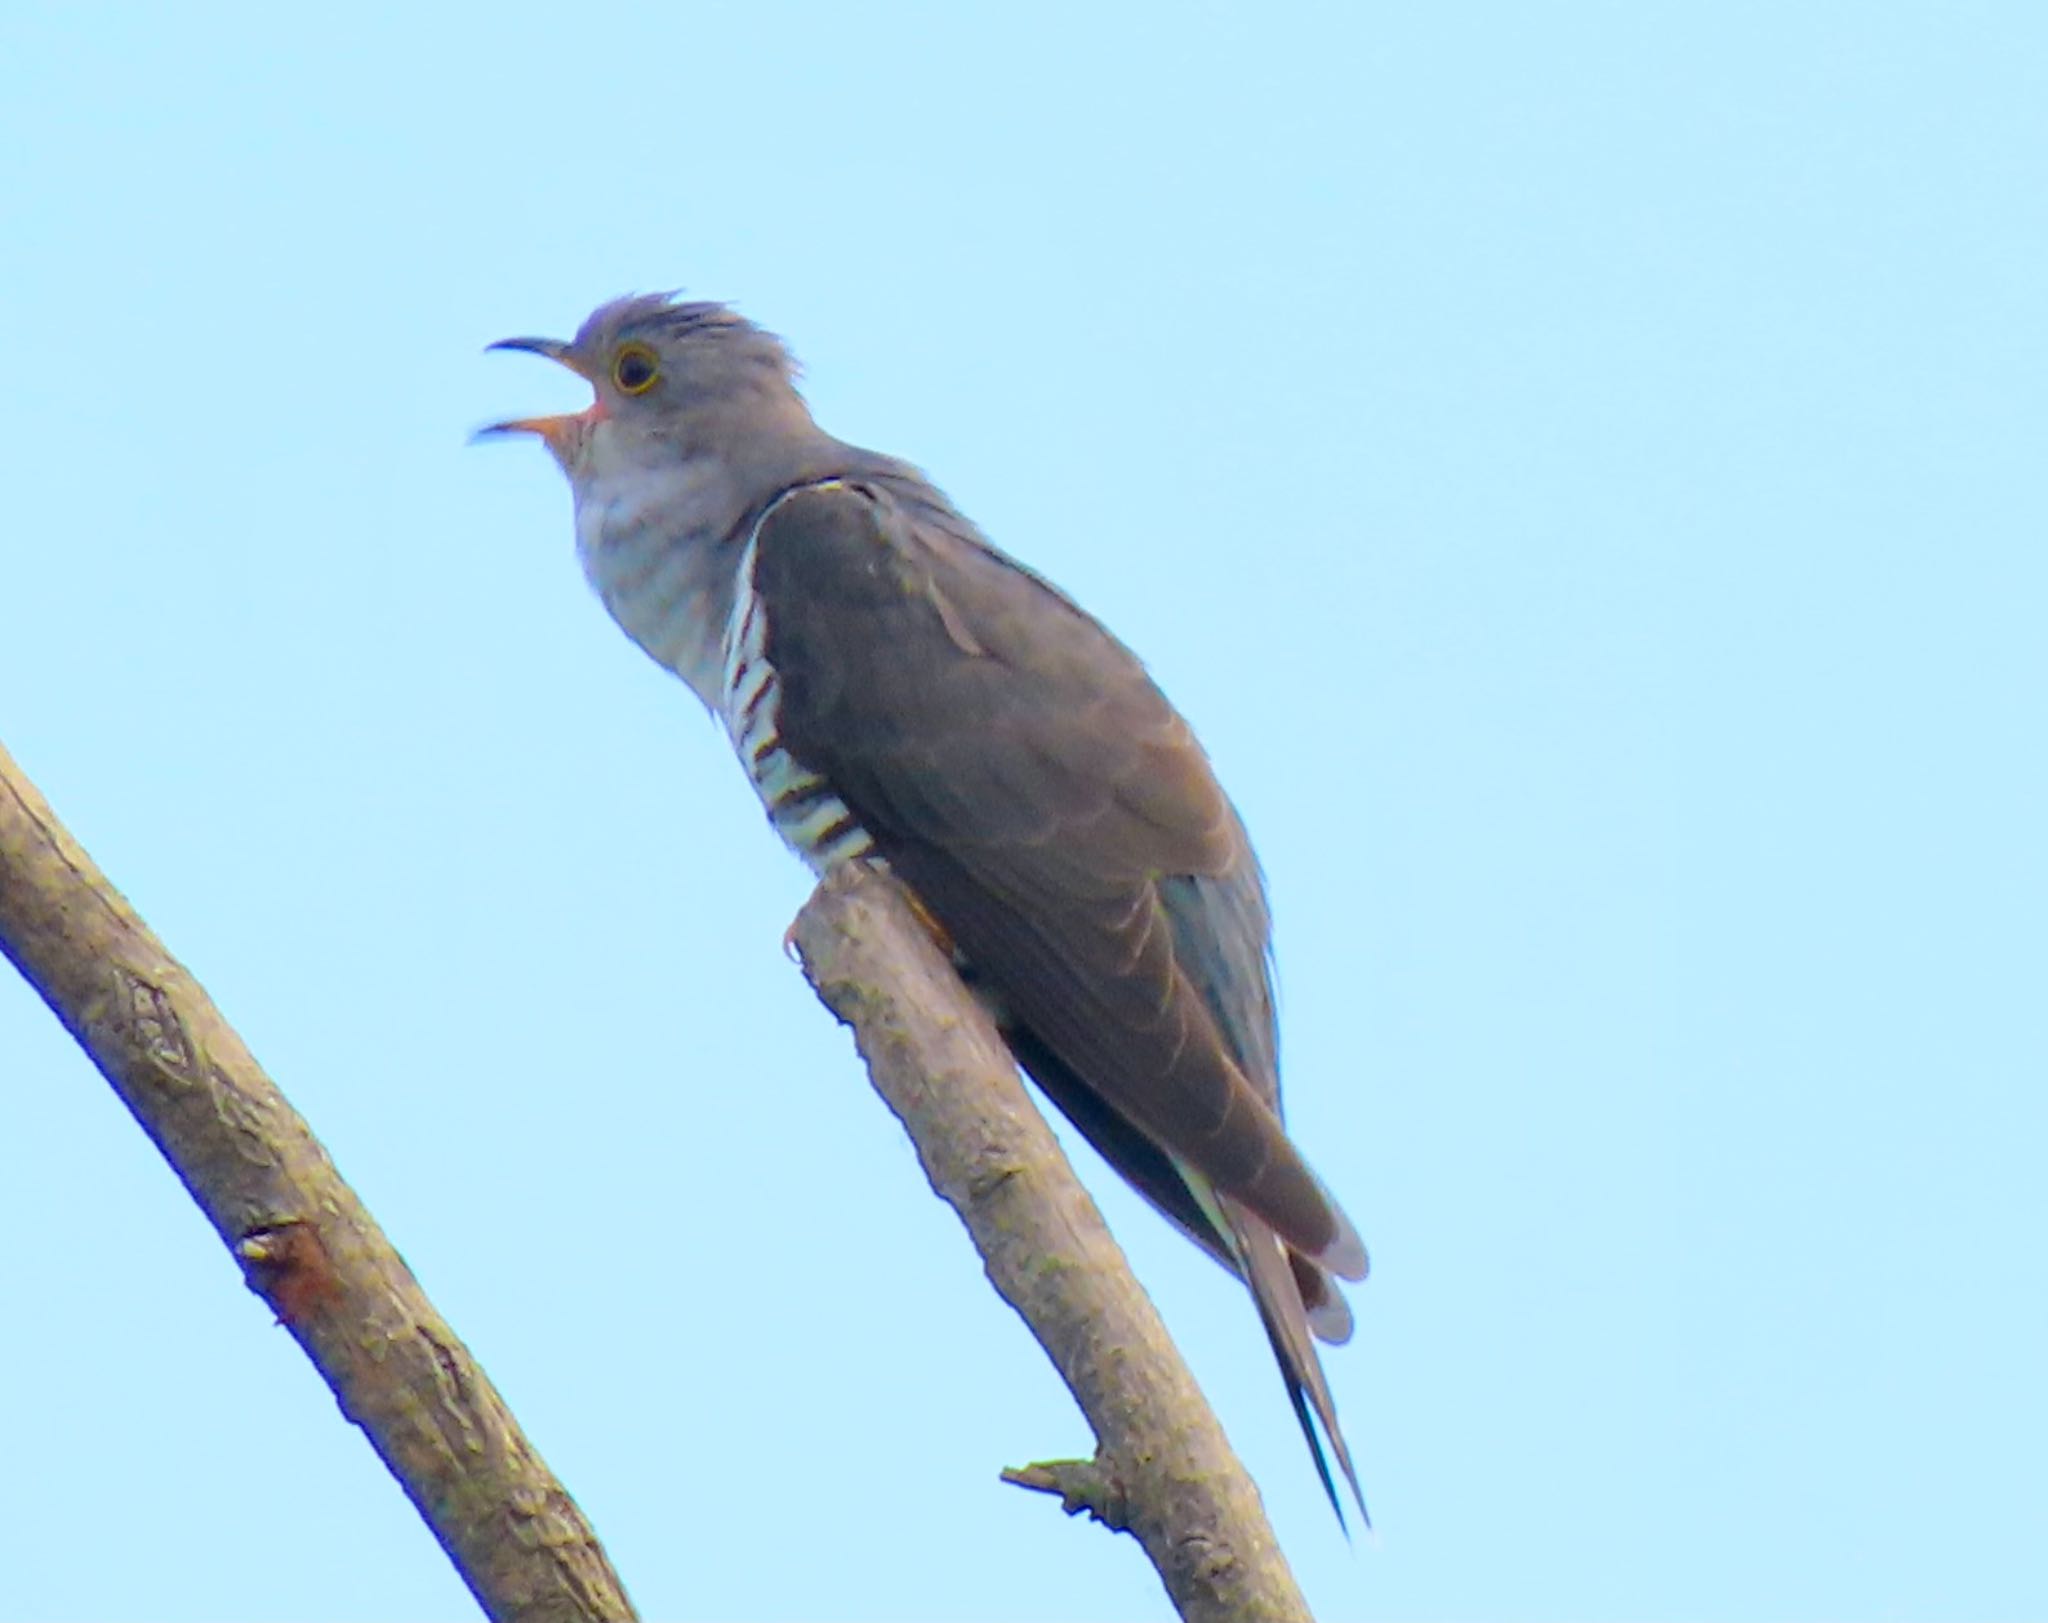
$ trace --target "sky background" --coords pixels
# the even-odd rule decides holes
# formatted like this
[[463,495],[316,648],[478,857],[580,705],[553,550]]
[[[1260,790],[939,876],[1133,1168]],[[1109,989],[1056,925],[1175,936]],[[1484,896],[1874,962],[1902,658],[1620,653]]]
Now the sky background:
[[[1275,895],[1290,1123],[1373,1247],[1355,1342],[1328,1361],[1379,1530],[1353,1549],[1332,1523],[1243,1293],[1092,1162],[1081,1166],[1256,1478],[1312,1604],[1327,1618],[1996,1618],[2048,1614],[2048,1177],[2044,697],[2048,12],[2035,5],[861,6],[61,6],[0,7],[1,737],[84,844],[202,981],[319,1134],[584,1507],[649,1618],[1149,1619],[1171,1615],[1139,1551],[996,1481],[1001,1466],[1085,1449],[1084,1427],[779,944],[808,887],[695,701],[615,632],[577,574],[565,486],[537,446],[464,442],[493,417],[582,406],[576,380],[486,342],[553,332],[629,289],[726,298],[791,340],[828,428],[919,462],[990,532],[1117,628],[1197,726],[1257,838]],[[0,1615],[57,1619],[457,1619],[476,1613],[427,1533],[115,1100],[24,984],[0,974]]]

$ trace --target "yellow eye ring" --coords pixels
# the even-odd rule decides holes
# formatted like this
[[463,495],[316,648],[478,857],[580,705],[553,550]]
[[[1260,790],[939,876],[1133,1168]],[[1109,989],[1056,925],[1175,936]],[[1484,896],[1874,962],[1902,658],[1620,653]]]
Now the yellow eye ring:
[[630,395],[640,395],[649,391],[660,379],[659,361],[654,352],[644,344],[630,343],[621,347],[615,356],[612,367],[612,381],[621,392]]

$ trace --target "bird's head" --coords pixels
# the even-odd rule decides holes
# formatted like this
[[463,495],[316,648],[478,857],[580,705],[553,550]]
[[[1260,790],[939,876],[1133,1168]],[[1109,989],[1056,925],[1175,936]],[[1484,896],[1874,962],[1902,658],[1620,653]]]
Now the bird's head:
[[570,341],[524,337],[498,341],[490,349],[535,352],[587,379],[596,393],[584,412],[503,420],[481,430],[479,437],[526,432],[540,437],[578,489],[611,476],[674,465],[681,458],[724,455],[748,437],[814,430],[794,386],[795,366],[781,341],[720,303],[680,301],[664,294],[623,298],[596,309]]

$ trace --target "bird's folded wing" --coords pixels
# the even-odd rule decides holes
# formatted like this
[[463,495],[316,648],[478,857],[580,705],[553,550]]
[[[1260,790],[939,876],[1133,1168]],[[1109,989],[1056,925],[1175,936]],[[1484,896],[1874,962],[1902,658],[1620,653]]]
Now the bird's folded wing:
[[[1239,1065],[1198,974],[1213,984],[1223,963],[1256,977],[1266,1020],[1264,913],[1229,888],[1257,885],[1246,837],[1191,733],[1126,649],[1052,588],[979,542],[947,508],[903,482],[839,480],[796,490],[776,503],[755,533],[752,584],[778,689],[778,735],[793,759],[824,778],[1007,1009],[1118,1113],[1271,1225],[1290,1244],[1346,1278],[1363,1275],[1364,1251],[1348,1222],[1285,1136],[1275,1107]],[[1238,905],[1195,908],[1172,887],[1187,879],[1221,881]],[[1193,930],[1202,951],[1186,952],[1181,937]]]

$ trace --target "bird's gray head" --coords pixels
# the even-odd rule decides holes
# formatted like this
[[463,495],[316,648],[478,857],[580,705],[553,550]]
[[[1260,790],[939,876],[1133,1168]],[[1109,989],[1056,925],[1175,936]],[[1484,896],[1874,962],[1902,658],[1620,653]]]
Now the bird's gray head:
[[591,382],[596,399],[583,413],[506,420],[489,426],[482,434],[533,433],[542,439],[580,493],[589,485],[702,457],[732,460],[765,441],[814,438],[818,434],[794,386],[796,367],[780,340],[720,303],[680,301],[663,294],[618,299],[595,310],[570,341],[523,337],[503,340],[489,347],[541,354]]
[[542,439],[568,477],[574,499],[576,544],[586,574],[621,627],[662,664],[678,672],[708,704],[715,704],[723,671],[723,640],[737,585],[735,567],[752,525],[780,491],[842,471],[855,453],[817,428],[794,387],[794,365],[779,340],[721,305],[656,296],[621,299],[594,311],[571,341],[516,337],[491,347],[540,353],[589,381],[596,398],[582,413],[501,421],[482,433],[529,433]]

